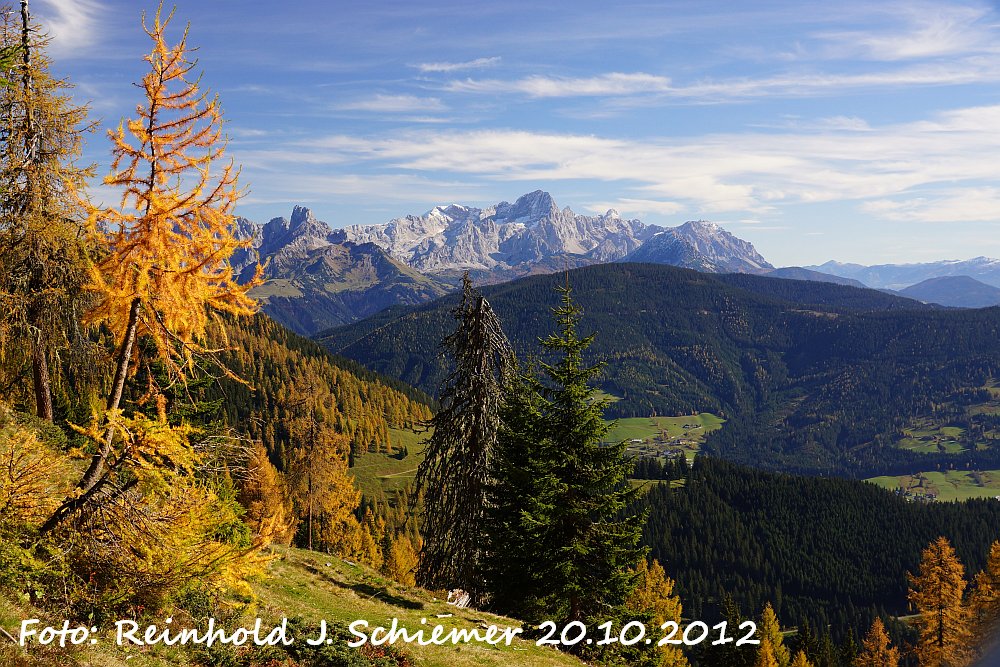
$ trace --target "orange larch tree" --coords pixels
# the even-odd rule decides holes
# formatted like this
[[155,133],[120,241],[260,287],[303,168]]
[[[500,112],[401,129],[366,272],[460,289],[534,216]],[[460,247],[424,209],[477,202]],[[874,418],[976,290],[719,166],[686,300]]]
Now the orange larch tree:
[[908,574],[910,581],[909,600],[916,606],[918,613],[919,640],[916,651],[921,667],[957,667],[966,663],[969,652],[967,644],[971,631],[969,625],[969,615],[963,601],[963,596],[966,586],[964,568],[946,537],[939,537],[924,550],[918,574]]
[[114,155],[111,171],[103,183],[123,191],[118,208],[90,207],[88,232],[103,253],[91,272],[91,288],[97,303],[89,314],[90,321],[107,325],[117,336],[115,374],[101,422],[96,450],[74,496],[66,500],[43,527],[45,533],[95,498],[115,468],[137,464],[148,469],[164,458],[155,452],[138,451],[135,438],[121,438],[116,452],[116,432],[126,431],[120,407],[126,378],[136,358],[136,338],[147,337],[155,344],[155,356],[167,370],[171,382],[184,382],[202,348],[206,327],[212,310],[242,315],[251,314],[257,306],[246,292],[260,280],[238,285],[228,260],[233,251],[251,242],[235,237],[233,207],[242,194],[238,184],[238,170],[226,158],[219,99],[201,91],[192,72],[197,63],[188,57],[187,29],[179,43],[170,47],[164,35],[173,14],[163,17],[161,4],[150,26],[143,19],[143,27],[154,45],[145,59],[151,66],[142,83],[146,100],[136,108],[138,116],[109,131]]

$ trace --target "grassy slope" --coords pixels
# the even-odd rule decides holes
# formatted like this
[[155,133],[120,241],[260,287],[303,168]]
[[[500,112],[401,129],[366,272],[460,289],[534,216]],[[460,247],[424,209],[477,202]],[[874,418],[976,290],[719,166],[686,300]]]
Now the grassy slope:
[[944,472],[928,472],[912,475],[875,477],[867,480],[890,490],[902,489],[907,490],[916,495],[920,495],[929,492],[935,494],[939,501],[966,500],[974,498],[992,498],[1000,495],[1000,470],[970,471],[951,470]]
[[[373,629],[376,625],[389,625],[394,617],[411,632],[417,630],[425,617],[429,626],[440,624],[447,629],[495,625],[500,628],[520,626],[520,622],[470,609],[456,609],[424,590],[403,587],[364,567],[356,566],[331,556],[294,549],[276,550],[278,558],[272,565],[269,577],[254,586],[259,601],[251,615],[275,624],[283,617],[300,617],[313,623],[325,618],[329,625],[345,627],[354,620],[365,619]],[[166,667],[194,665],[190,651],[177,647],[154,647],[147,651],[126,652],[115,646],[113,636],[107,633],[99,645],[71,650],[34,650],[27,657],[0,635],[0,664],[5,666],[64,665],[103,667]],[[539,648],[532,641],[516,640],[511,647],[495,647],[477,643],[455,646],[396,645],[421,667],[447,667],[523,665],[538,666],[581,665],[576,659],[548,648]],[[37,610],[8,598],[0,591],[0,626],[15,635],[21,620],[37,617]],[[48,619],[60,624],[62,619]]]
[[[706,435],[720,428],[725,421],[710,413],[703,413],[693,416],[625,418],[617,420],[607,439],[612,441],[643,439],[651,449],[682,449],[691,459],[698,450]],[[392,446],[394,450],[405,445],[410,455],[401,460],[383,454],[365,453],[359,458],[352,470],[360,489],[370,498],[379,498],[403,488],[413,480],[418,466],[423,461],[424,443],[429,434],[390,428]],[[660,442],[663,433],[667,439],[680,438],[686,443],[682,446],[669,446]]]

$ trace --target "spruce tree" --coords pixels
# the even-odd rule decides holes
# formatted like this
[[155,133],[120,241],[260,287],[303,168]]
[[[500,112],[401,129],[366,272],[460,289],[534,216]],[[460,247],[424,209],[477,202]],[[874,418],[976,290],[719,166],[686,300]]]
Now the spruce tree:
[[513,353],[498,319],[487,300],[474,289],[467,272],[463,279],[462,301],[451,313],[458,323],[456,329],[442,344],[456,363],[441,392],[441,408],[430,423],[433,430],[427,444],[426,456],[416,472],[416,496],[423,496],[421,531],[423,542],[416,579],[420,585],[434,589],[463,589],[478,603],[483,591],[481,563],[486,538],[484,534],[488,488],[499,426],[504,377],[512,366]]
[[625,484],[633,463],[626,457],[625,443],[605,443],[610,426],[602,417],[607,402],[598,398],[592,384],[602,365],[585,365],[584,354],[594,338],[577,334],[582,311],[572,301],[570,288],[560,289],[561,305],[553,310],[558,330],[540,343],[555,359],[553,363],[541,363],[542,379],[520,376],[505,411],[497,476],[498,529],[502,539],[493,538],[493,550],[505,549],[496,557],[493,581],[504,580],[497,588],[497,600],[505,610],[522,614],[529,620],[550,619],[560,622],[578,621],[600,623],[620,616],[635,582],[634,569],[644,554],[639,544],[642,516],[621,516],[636,493]]

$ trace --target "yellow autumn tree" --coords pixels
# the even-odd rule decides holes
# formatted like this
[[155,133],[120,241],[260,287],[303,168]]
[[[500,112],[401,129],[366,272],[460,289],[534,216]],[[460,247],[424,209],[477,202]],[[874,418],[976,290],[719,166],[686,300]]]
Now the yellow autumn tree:
[[[234,250],[250,242],[236,239],[233,206],[241,194],[233,162],[225,162],[221,112],[218,99],[200,91],[192,72],[196,63],[188,58],[187,31],[175,46],[168,45],[165,34],[173,13],[164,18],[160,6],[150,26],[143,19],[143,28],[154,44],[146,60],[150,67],[142,82],[146,102],[137,107],[138,118],[128,120],[110,133],[114,159],[104,185],[123,191],[118,208],[90,208],[88,227],[91,239],[99,249],[100,261],[92,266],[89,289],[97,300],[87,319],[107,326],[117,336],[115,371],[104,414],[88,432],[96,435],[94,452],[74,494],[63,503],[41,529],[44,534],[103,495],[105,487],[125,468],[143,465],[148,472],[157,468],[154,462],[165,458],[155,450],[137,451],[134,445],[166,443],[166,438],[117,438],[116,433],[140,426],[126,421],[120,408],[127,375],[136,359],[136,339],[143,336],[153,341],[156,360],[163,364],[172,380],[183,382],[202,348],[206,325],[213,310],[243,315],[253,313],[256,305],[246,292],[253,285],[238,285],[228,260]],[[150,386],[151,399],[156,400],[158,387]]]
[[284,476],[270,461],[263,445],[259,441],[254,443],[248,455],[247,471],[239,491],[238,499],[246,511],[243,520],[261,540],[267,543],[277,542],[288,545],[298,522],[294,512],[292,497]]
[[996,621],[1000,611],[1000,556],[1000,541],[995,541],[991,546],[986,568],[974,577],[972,589],[969,598],[969,608],[973,624],[977,630],[982,629]]
[[[664,569],[656,559],[650,563],[643,557],[636,566],[637,583],[626,603],[629,610],[636,612],[648,612],[652,614],[655,625],[659,626],[668,621],[680,623],[682,619],[682,605],[679,597],[673,593],[675,582],[665,574]],[[688,663],[680,648],[674,645],[666,645],[661,648],[660,667],[685,667]]]
[[[251,314],[255,304],[235,281],[227,258],[240,243],[234,236],[233,204],[240,195],[232,162],[219,167],[224,151],[218,100],[200,92],[187,55],[186,33],[176,46],[168,46],[165,35],[170,19],[158,10],[152,23],[142,25],[154,44],[146,60],[151,68],[143,80],[144,102],[137,107],[138,116],[111,132],[114,160],[105,184],[122,189],[119,208],[90,208],[88,230],[98,260],[91,268],[89,288],[95,303],[87,318],[115,333],[115,368],[104,411],[79,430],[91,444],[89,464],[72,491],[38,530],[49,545],[57,544],[72,578],[67,578],[67,598],[92,610],[156,608],[178,591],[190,586],[250,592],[245,579],[262,570],[261,544],[242,521],[232,486],[223,469],[234,439],[205,433],[185,422],[181,412],[172,412],[157,378],[179,387],[194,373],[211,311]],[[127,415],[122,407],[126,378],[135,365],[149,372],[144,395],[129,397],[137,409]]]
[[897,667],[899,662],[899,652],[898,648],[890,646],[890,641],[883,624],[880,618],[876,618],[863,642],[861,652],[854,661],[854,667]]
[[909,601],[916,607],[918,614],[919,639],[916,650],[921,667],[955,667],[966,664],[969,652],[967,644],[970,633],[968,612],[963,603],[963,596],[966,586],[963,567],[949,541],[943,536],[933,541],[923,552],[918,574],[907,574],[910,581]]
[[336,433],[332,425],[324,418],[323,407],[326,402],[332,401],[327,384],[313,369],[307,369],[292,385],[284,402],[287,417],[285,421],[290,436],[291,456],[289,475],[298,518],[302,521],[305,533],[304,546],[345,555],[350,552],[360,527],[353,513],[360,503],[361,496],[348,469],[350,441],[346,435]]
[[796,654],[791,663],[791,667],[814,667],[812,663],[808,659],[804,651],[800,650]]
[[763,639],[760,644],[756,660],[754,663],[754,667],[778,667],[778,663],[774,652],[774,648],[768,639]]
[[419,548],[415,546],[409,537],[404,534],[396,534],[393,538],[387,539],[384,548],[385,555],[381,570],[383,574],[403,585],[411,586],[415,585],[415,574],[418,563],[418,556]]
[[760,627],[758,629],[757,638],[763,641],[767,640],[779,667],[788,667],[791,660],[789,650],[783,643],[783,636],[780,628],[780,624],[771,604],[767,601],[762,611]]

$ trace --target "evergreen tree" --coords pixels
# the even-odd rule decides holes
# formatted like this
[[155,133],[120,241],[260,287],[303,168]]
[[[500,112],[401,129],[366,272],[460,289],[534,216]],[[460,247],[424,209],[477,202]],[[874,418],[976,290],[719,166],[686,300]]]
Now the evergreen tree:
[[49,75],[50,62],[45,53],[47,39],[39,37],[39,28],[31,20],[28,0],[22,0],[18,21],[10,10],[5,12],[0,27],[0,131],[0,310],[5,314],[0,325],[0,363],[8,376],[4,384],[14,387],[30,384],[18,380],[23,362],[29,358],[36,416],[49,421],[53,420],[52,371],[59,350],[83,350],[78,316],[85,303],[82,287],[87,281],[87,255],[83,240],[81,221],[87,216],[78,199],[90,171],[73,166],[81,151],[87,108],[73,105],[66,92],[70,85]]
[[[735,647],[735,641],[717,645],[705,641],[696,648],[696,664],[701,665],[725,665],[733,667],[749,667],[753,665],[759,651],[754,650],[753,645]],[[727,623],[726,630],[728,637],[741,636],[740,626],[745,620],[738,604],[731,594],[725,592],[721,601],[721,618]]]
[[802,620],[796,638],[796,646],[799,651],[803,652],[809,657],[815,659],[820,651],[820,642],[807,618]]
[[434,429],[428,441],[425,458],[417,470],[415,497],[423,497],[421,531],[424,540],[416,576],[418,584],[433,589],[462,588],[477,602],[483,593],[481,560],[486,538],[484,534],[487,506],[487,496],[499,428],[503,378],[510,371],[513,354],[499,321],[486,299],[474,288],[467,272],[463,279],[463,295],[460,304],[451,313],[458,322],[457,328],[443,343],[455,362],[455,368],[449,376],[441,393],[441,408],[429,423]]
[[918,574],[909,574],[910,586],[909,599],[915,606],[920,616],[918,620],[919,639],[916,651],[922,667],[951,667],[964,664],[968,653],[967,641],[970,633],[968,613],[963,603],[963,594],[966,587],[964,569],[947,538],[939,537],[924,550]]
[[853,662],[853,667],[897,667],[899,662],[899,649],[890,646],[890,641],[883,623],[877,616],[864,640],[861,652]]
[[[576,621],[600,623],[619,616],[635,583],[634,567],[644,555],[639,543],[643,516],[622,516],[627,504],[637,496],[625,483],[632,464],[625,454],[625,443],[609,444],[603,442],[611,426],[602,417],[606,401],[598,399],[591,383],[602,367],[585,365],[583,355],[594,336],[581,337],[577,331],[581,315],[568,288],[560,289],[561,305],[554,310],[558,331],[540,342],[557,360],[541,365],[543,380],[522,377],[516,384],[501,435],[495,500],[498,504],[497,526],[502,538],[491,541],[493,550],[506,546],[504,554],[497,554],[501,577],[512,577],[519,591],[504,585],[498,598],[506,610],[525,614],[529,620],[550,619],[560,622]],[[528,572],[515,573],[510,570],[529,564]]]

